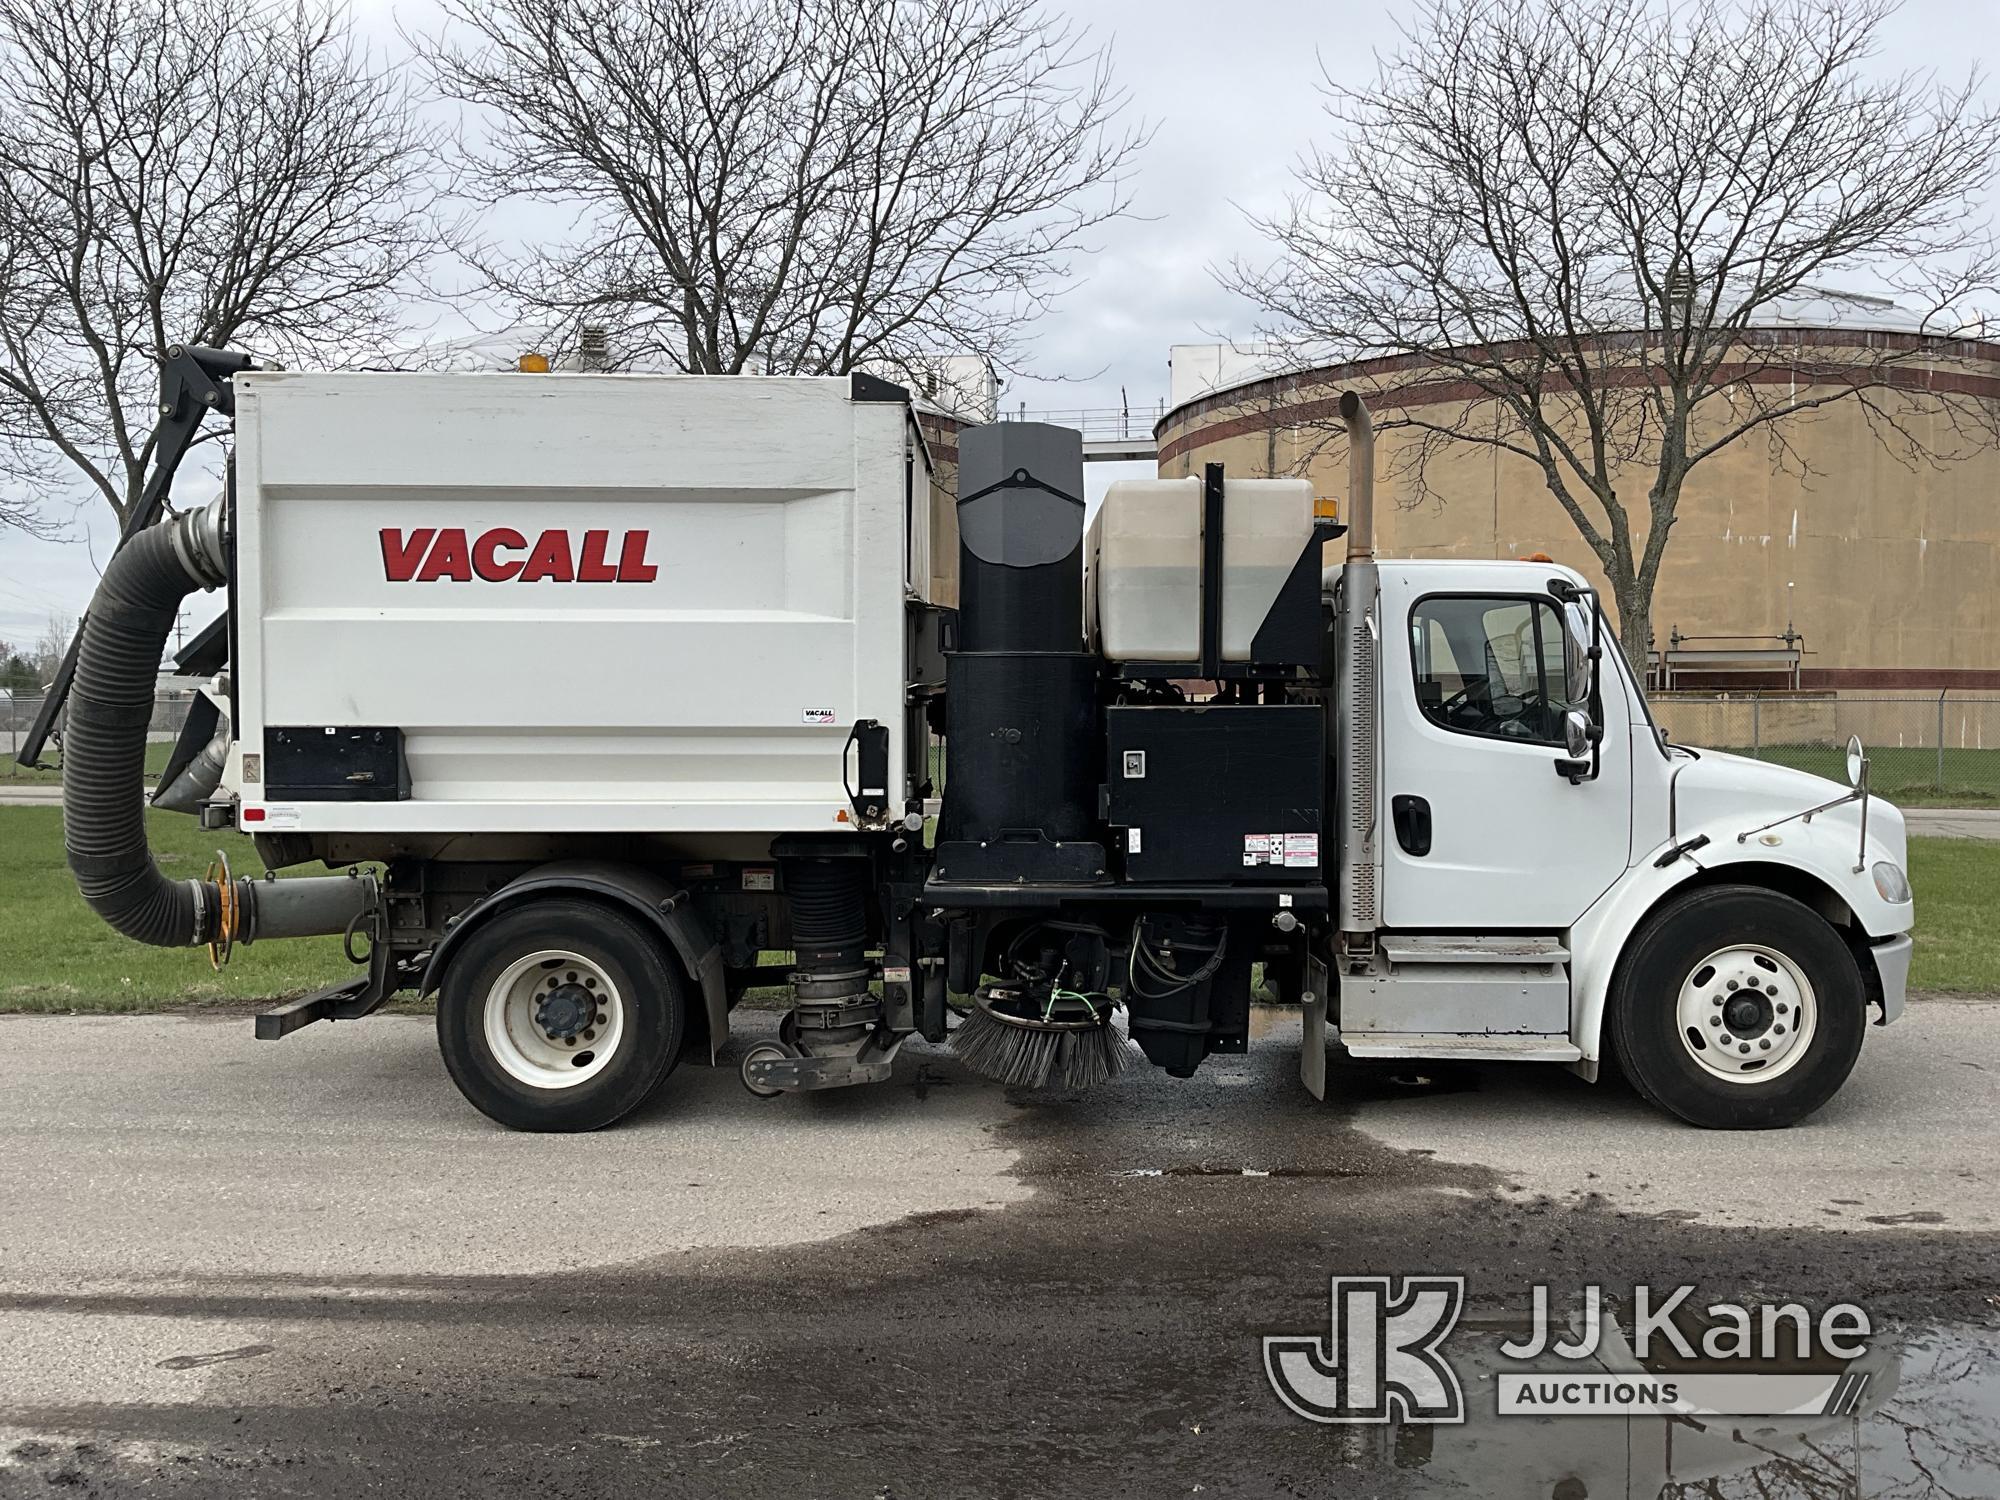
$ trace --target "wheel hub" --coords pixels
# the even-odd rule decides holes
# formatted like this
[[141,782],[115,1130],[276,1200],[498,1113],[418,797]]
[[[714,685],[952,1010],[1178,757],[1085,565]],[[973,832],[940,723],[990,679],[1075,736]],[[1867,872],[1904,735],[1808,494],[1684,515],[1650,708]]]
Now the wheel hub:
[[625,1002],[610,970],[596,960],[572,949],[546,948],[521,955],[493,980],[484,1002],[483,1031],[496,1064],[515,1081],[536,1089],[560,1089],[582,1085],[600,1073],[622,1049],[627,1022]]
[[1771,1001],[1760,992],[1753,991],[1733,996],[1725,1004],[1723,1013],[1725,1024],[1730,1032],[1737,1037],[1754,1040],[1770,1028],[1775,1015]]
[[537,1004],[535,1015],[536,1024],[550,1039],[568,1041],[582,1034],[595,1016],[595,998],[581,984],[562,983],[543,994]]
[[1808,1051],[1817,1026],[1816,1003],[1812,985],[1799,965],[1785,954],[1759,944],[1742,944],[1718,950],[1697,964],[1681,987],[1677,1008],[1678,1030],[1687,1053],[1703,1071],[1732,1083],[1751,1084],[1766,1081],[1794,1067]]

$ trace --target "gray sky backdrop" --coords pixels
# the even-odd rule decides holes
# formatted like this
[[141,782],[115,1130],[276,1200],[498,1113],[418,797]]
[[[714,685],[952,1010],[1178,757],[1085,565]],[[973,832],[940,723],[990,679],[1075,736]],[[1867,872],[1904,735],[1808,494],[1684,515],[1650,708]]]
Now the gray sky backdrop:
[[[1104,230],[1094,253],[1079,260],[1077,282],[1041,331],[1033,358],[1041,379],[1015,379],[1002,400],[1034,410],[1117,406],[1123,386],[1135,411],[1149,410],[1166,394],[1168,346],[1253,333],[1251,311],[1217,286],[1208,268],[1235,255],[1264,253],[1244,214],[1281,205],[1296,155],[1329,130],[1316,91],[1322,69],[1341,82],[1361,83],[1374,72],[1374,50],[1392,46],[1407,7],[1333,7],[1304,0],[1072,0],[1064,9],[1113,46],[1118,75],[1131,94],[1131,110],[1156,126],[1155,137],[1134,171],[1136,219]],[[0,532],[0,640],[29,643],[44,630],[51,610],[74,615],[86,604],[115,533],[107,507],[95,498],[77,512],[76,541],[51,545]],[[1957,77],[1972,63],[2000,58],[2000,0],[1908,0],[1888,27],[1880,68],[1930,70]],[[355,0],[360,25],[385,51],[401,52],[396,26],[421,30],[429,20],[428,7],[405,0]],[[1098,465],[1089,474],[1093,496],[1110,480],[1146,467]],[[184,501],[203,494],[191,475],[181,485]],[[219,608],[220,595],[190,617],[202,620]]]

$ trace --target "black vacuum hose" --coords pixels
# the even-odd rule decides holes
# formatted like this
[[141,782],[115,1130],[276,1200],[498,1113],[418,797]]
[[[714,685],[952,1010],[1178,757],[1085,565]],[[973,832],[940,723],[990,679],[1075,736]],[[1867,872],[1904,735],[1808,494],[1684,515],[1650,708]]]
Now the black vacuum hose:
[[112,556],[93,598],[82,630],[63,740],[63,798],[66,857],[85,900],[111,926],[128,937],[157,946],[190,946],[214,939],[219,908],[208,881],[169,881],[159,871],[148,848],[143,807],[145,754],[162,655],[182,602],[190,594],[225,582],[228,568],[220,537],[220,501],[208,508],[160,522],[130,539]]
[[229,577],[222,500],[162,522],[133,537],[114,554],[96,590],[82,631],[63,740],[64,829],[67,859],[85,901],[119,933],[145,943],[170,948],[212,943],[224,956],[233,943],[265,938],[346,933],[379,905],[379,883],[371,873],[288,879],[168,880],[160,873],[147,845],[143,805],[145,753],[160,660],[181,604],[188,594],[218,586]]

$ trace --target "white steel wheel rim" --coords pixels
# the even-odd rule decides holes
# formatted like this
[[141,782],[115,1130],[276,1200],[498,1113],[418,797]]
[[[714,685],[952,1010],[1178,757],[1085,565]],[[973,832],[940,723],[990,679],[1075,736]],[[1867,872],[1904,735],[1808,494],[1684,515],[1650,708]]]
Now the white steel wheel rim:
[[[507,967],[487,991],[482,1025],[488,1048],[501,1069],[515,1080],[534,1088],[549,1090],[577,1087],[605,1070],[621,1045],[626,1023],[624,1000],[606,970],[595,961],[570,951],[549,949],[527,954]],[[590,1020],[578,1020],[587,1003]]]
[[1808,1055],[1817,1029],[1818,1009],[1812,985],[1798,965],[1780,951],[1757,944],[1738,944],[1716,950],[1694,966],[1679,992],[1676,1029],[1683,1049],[1704,1073],[1732,1084],[1751,1085],[1766,1082],[1791,1070]]

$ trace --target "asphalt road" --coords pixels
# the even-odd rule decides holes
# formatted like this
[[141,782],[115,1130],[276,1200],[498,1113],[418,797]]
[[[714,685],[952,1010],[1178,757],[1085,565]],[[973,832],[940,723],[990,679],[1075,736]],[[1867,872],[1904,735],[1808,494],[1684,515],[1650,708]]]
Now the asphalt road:
[[[1338,1102],[1316,1103],[1296,1084],[1296,1018],[1281,1015],[1246,1057],[1212,1059],[1192,1082],[1141,1069],[1088,1096],[1013,1094],[969,1079],[945,1054],[908,1050],[889,1086],[765,1103],[723,1071],[688,1065],[637,1120],[592,1138],[509,1136],[468,1111],[442,1074],[427,1021],[393,1015],[258,1045],[245,1018],[0,1019],[0,1494],[571,1496],[1434,1495],[1679,1495],[2000,1494],[1996,1289],[2000,1287],[2000,1004],[1936,1001],[1870,1037],[1855,1079],[1819,1117],[1787,1133],[1716,1136],[1675,1125],[1616,1087],[1591,1088],[1556,1068],[1392,1076],[1337,1067]],[[1864,1418],[1798,1434],[1752,1425],[1656,1432],[1619,1419],[1391,1430],[1318,1427],[1283,1410],[1261,1373],[1260,1334],[1325,1331],[1329,1274],[1463,1274],[1478,1307],[1518,1308],[1532,1283],[1678,1286],[1754,1300],[1855,1298],[1878,1319],[1894,1369]]]

